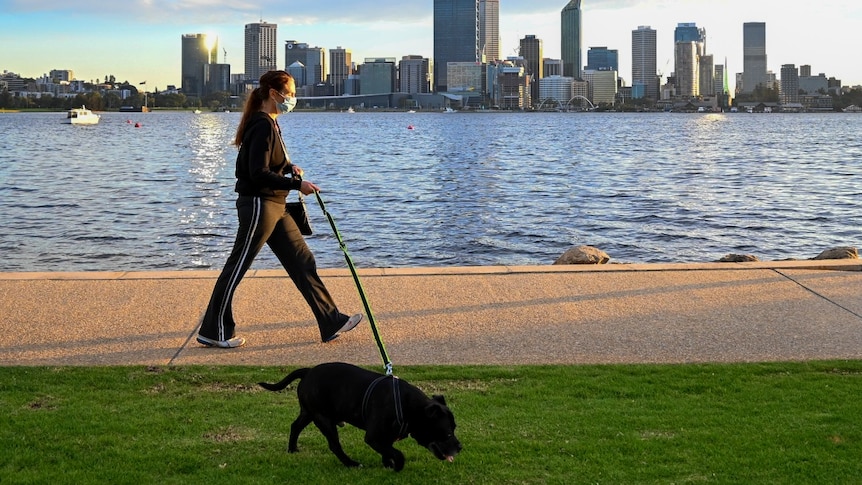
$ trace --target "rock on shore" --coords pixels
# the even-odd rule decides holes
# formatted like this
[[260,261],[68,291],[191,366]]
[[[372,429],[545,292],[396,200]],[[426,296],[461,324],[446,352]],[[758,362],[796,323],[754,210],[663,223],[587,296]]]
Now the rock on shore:
[[611,259],[606,253],[592,246],[577,246],[568,250],[553,263],[554,265],[569,264],[605,264]]
[[[583,245],[571,248],[564,253],[553,263],[554,265],[571,264],[606,264],[610,260],[610,256],[600,249],[590,246]],[[815,260],[852,259],[859,259],[858,251],[856,247],[845,246],[847,247],[837,247],[825,250],[818,255],[808,259]],[[755,255],[747,254],[743,255],[737,254],[727,254],[716,262],[754,262],[761,261]]]

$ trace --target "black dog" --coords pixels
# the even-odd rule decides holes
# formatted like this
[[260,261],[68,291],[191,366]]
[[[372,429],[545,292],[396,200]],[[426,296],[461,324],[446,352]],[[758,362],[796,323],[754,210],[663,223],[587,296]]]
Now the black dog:
[[295,370],[276,384],[258,383],[267,390],[281,391],[296,379],[302,379],[297,388],[300,413],[291,426],[288,451],[296,453],[298,436],[307,425],[313,422],[326,438],[331,451],[348,467],[361,466],[344,453],[339,440],[337,426],[345,422],[366,431],[365,442],[381,455],[384,466],[399,471],[404,467],[404,455],[392,446],[395,442],[410,435],[421,445],[429,449],[438,459],[452,461],[462,447],[454,433],[456,426],[453,415],[442,396],[428,397],[416,387],[396,377],[388,376],[343,363],[326,363],[315,367]]

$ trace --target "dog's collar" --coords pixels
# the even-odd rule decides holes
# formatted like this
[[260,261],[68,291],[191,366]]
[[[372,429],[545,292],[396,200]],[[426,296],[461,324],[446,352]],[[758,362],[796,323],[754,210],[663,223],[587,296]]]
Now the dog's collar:
[[398,440],[407,436],[407,432],[408,424],[404,417],[401,399],[399,380],[396,376],[388,375],[383,375],[374,380],[367,389],[364,396],[362,406],[362,413],[363,421],[367,421],[367,409],[371,394],[377,385],[386,378],[392,377],[393,396],[395,408],[396,419],[399,429]]

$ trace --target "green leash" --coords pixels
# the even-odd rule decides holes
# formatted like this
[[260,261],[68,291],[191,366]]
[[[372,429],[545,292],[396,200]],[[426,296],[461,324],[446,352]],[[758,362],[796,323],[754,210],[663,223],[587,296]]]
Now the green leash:
[[346,246],[337,228],[333,218],[326,208],[323,200],[317,190],[315,194],[322,211],[327,218],[338,241],[354,280],[366,313],[384,365],[386,375],[392,375],[393,371],[391,360],[389,358],[382,340],[379,334],[377,326],[366,295],[358,275],[354,264],[350,256]]

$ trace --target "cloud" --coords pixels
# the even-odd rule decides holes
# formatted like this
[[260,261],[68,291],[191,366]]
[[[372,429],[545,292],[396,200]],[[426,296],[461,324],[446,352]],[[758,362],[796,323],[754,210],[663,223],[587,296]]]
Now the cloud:
[[[307,1],[261,0],[253,2],[246,0],[136,0],[124,2],[105,2],[101,0],[72,0],[61,2],[54,0],[0,0],[0,10],[17,14],[51,13],[68,15],[73,18],[112,18],[128,20],[131,15],[139,22],[176,25],[221,24],[247,23],[261,20],[288,25],[340,24],[419,23],[428,22],[433,16],[433,0],[345,0]],[[558,14],[566,4],[567,0],[501,0],[501,16],[514,15]],[[597,10],[630,8],[642,4],[655,4],[655,0],[585,0],[582,7],[586,10]]]
[[140,22],[178,25],[207,23],[218,24],[246,23],[261,19],[267,21],[291,24],[327,23],[362,24],[384,21],[407,21],[430,18],[433,12],[433,0],[328,0],[324,2],[286,2],[282,0],[239,1],[233,0],[137,0],[129,2],[109,2],[89,0],[58,2],[51,0],[1,0],[0,9],[17,14],[47,13],[66,14],[75,17],[110,17],[127,19],[130,15]]

